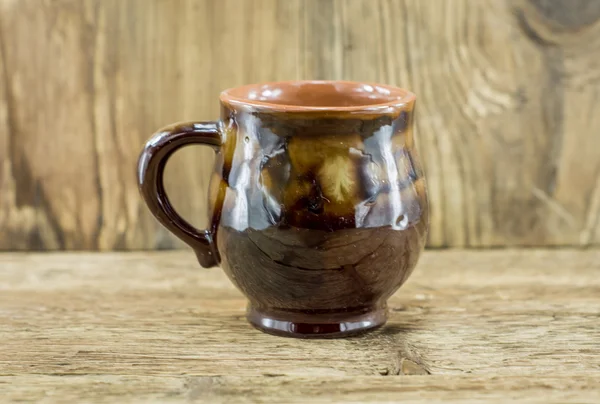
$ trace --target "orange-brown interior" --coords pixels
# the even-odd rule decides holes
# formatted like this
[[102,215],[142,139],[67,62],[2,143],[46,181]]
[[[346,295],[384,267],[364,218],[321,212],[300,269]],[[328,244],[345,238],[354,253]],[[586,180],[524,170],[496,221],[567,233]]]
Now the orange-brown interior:
[[225,101],[234,101],[251,104],[271,105],[275,108],[285,106],[300,108],[331,108],[366,107],[374,105],[402,103],[413,96],[408,91],[398,88],[374,84],[340,81],[289,81],[250,85],[234,88],[223,92],[222,97]]

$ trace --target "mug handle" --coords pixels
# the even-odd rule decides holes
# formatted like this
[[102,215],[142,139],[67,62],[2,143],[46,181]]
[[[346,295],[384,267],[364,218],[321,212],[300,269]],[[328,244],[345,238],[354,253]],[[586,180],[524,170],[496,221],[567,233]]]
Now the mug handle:
[[196,253],[199,263],[206,268],[218,265],[220,260],[218,251],[214,241],[214,233],[210,230],[200,230],[195,228],[178,214],[170,202],[165,190],[163,180],[164,169],[169,158],[180,148],[194,144],[211,146],[216,152],[220,149],[222,142],[219,122],[190,122],[172,125],[160,130],[149,139],[139,157],[137,174],[138,180],[138,186],[141,194],[151,212],[163,226],[191,247]]

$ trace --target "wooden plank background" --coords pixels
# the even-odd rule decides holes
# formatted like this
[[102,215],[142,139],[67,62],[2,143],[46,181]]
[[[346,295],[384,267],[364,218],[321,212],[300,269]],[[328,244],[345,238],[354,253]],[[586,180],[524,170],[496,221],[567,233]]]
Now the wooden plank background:
[[[217,118],[218,94],[222,89],[251,82],[304,78],[368,80],[410,87],[418,96],[416,135],[426,167],[432,204],[430,246],[600,245],[600,2],[593,0],[194,0],[0,0],[0,250],[98,249],[103,250],[172,248],[182,246],[155,222],[141,202],[135,185],[134,168],[141,145],[155,129],[173,121]],[[168,190],[180,212],[198,226],[205,224],[205,191],[212,159],[211,151],[193,148],[180,152],[169,166]]]

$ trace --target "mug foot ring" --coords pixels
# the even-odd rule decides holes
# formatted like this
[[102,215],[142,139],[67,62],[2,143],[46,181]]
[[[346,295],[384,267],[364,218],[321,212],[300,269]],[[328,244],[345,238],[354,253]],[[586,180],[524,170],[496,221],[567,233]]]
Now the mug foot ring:
[[247,315],[247,319],[253,326],[262,331],[274,335],[299,338],[335,338],[351,336],[369,331],[384,325],[387,320],[387,310],[386,306],[380,307],[363,308],[350,311],[294,311],[257,308],[249,304]]

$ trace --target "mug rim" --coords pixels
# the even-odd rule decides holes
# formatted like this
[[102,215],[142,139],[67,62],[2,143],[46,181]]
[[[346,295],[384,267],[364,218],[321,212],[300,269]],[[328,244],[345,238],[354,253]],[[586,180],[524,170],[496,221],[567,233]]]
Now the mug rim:
[[[286,81],[263,82],[244,85],[227,89],[220,93],[220,102],[235,106],[265,110],[275,112],[308,112],[312,111],[321,112],[329,111],[336,112],[344,112],[383,113],[398,110],[415,101],[416,97],[414,93],[404,88],[378,83],[357,81],[335,80],[290,80]],[[350,95],[351,90],[363,89],[380,91],[380,98],[374,97],[374,103],[338,106],[307,105],[290,103],[276,103],[243,96],[254,90],[266,89],[276,87],[300,87],[306,85],[328,85],[337,90],[342,86],[341,93],[346,92]]]

